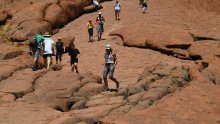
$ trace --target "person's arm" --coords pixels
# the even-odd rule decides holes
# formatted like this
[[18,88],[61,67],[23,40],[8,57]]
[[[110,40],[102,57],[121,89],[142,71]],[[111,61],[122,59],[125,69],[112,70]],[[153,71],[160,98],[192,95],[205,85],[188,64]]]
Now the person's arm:
[[102,19],[103,17],[103,22],[105,22],[105,18],[103,16]]
[[78,49],[77,52],[77,60],[80,56],[80,53]]
[[117,61],[117,57],[115,53],[114,52],[112,56],[114,57],[114,64],[113,68],[115,68],[117,64],[118,60]]

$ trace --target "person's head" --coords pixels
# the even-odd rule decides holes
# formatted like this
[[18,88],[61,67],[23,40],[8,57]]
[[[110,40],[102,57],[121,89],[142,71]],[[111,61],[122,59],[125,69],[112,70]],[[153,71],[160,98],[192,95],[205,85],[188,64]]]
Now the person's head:
[[112,52],[112,48],[110,44],[108,44],[105,46],[106,52],[107,53],[111,53]]
[[92,23],[92,19],[89,19],[89,23]]
[[48,38],[51,37],[50,33],[49,32],[45,32],[45,33],[44,37]]
[[118,3],[118,0],[116,0],[116,3]]
[[58,41],[61,41],[61,37],[60,38],[59,36]]
[[74,49],[75,48],[75,44],[73,42],[71,45],[71,49]]
[[101,10],[98,15],[101,17],[102,15]]

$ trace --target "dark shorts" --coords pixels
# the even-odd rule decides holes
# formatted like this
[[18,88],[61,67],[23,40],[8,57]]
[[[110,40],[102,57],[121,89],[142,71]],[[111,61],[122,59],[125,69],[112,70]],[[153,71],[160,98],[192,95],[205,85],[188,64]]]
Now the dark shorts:
[[56,59],[57,61],[59,57],[61,61],[63,52],[61,51],[57,51],[56,54]]
[[119,13],[121,11],[119,10],[115,10],[115,13]]
[[145,3],[143,3],[143,7],[147,7],[147,4]]
[[78,59],[74,58],[71,58],[70,63],[70,65],[77,64],[78,64]]
[[43,58],[47,59],[45,58],[50,57],[53,55],[51,54],[44,54],[43,57]]
[[106,79],[108,74],[109,74],[109,77],[113,77],[114,73],[114,70],[116,69],[113,68],[114,64],[106,64],[104,70],[103,74],[103,78]]
[[89,36],[93,36],[93,29],[91,28],[89,29],[88,30]]

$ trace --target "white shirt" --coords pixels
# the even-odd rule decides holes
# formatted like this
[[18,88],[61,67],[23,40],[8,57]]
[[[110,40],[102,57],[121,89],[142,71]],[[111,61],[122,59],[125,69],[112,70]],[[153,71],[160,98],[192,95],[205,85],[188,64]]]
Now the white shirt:
[[115,7],[114,5],[115,10],[120,10],[121,6],[120,7],[120,3],[115,3]]
[[45,37],[44,40],[44,53],[42,54],[53,54],[52,47],[54,43],[54,41],[49,37],[50,38]]

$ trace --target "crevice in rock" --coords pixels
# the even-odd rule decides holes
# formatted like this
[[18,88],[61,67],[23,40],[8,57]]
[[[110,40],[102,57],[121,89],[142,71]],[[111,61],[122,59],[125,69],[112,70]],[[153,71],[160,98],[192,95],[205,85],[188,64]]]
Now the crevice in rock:
[[194,41],[200,41],[207,40],[220,41],[220,39],[212,38],[206,37],[194,36],[193,39],[194,37]]
[[203,36],[197,36],[194,34],[190,32],[191,33],[189,33],[194,40],[195,41],[202,41],[207,40],[220,41],[220,39],[216,38],[207,37]]
[[199,55],[190,55],[189,57],[194,61],[198,60],[202,60],[202,57]]
[[169,45],[165,46],[168,48],[177,48],[186,50],[192,45],[188,45],[183,44],[179,45]]
[[73,105],[75,104],[73,100],[72,101],[68,101],[66,104],[67,108],[66,106],[68,112],[69,111],[70,111]]
[[61,112],[64,112],[64,110],[58,106],[57,106],[52,109],[54,109]]

